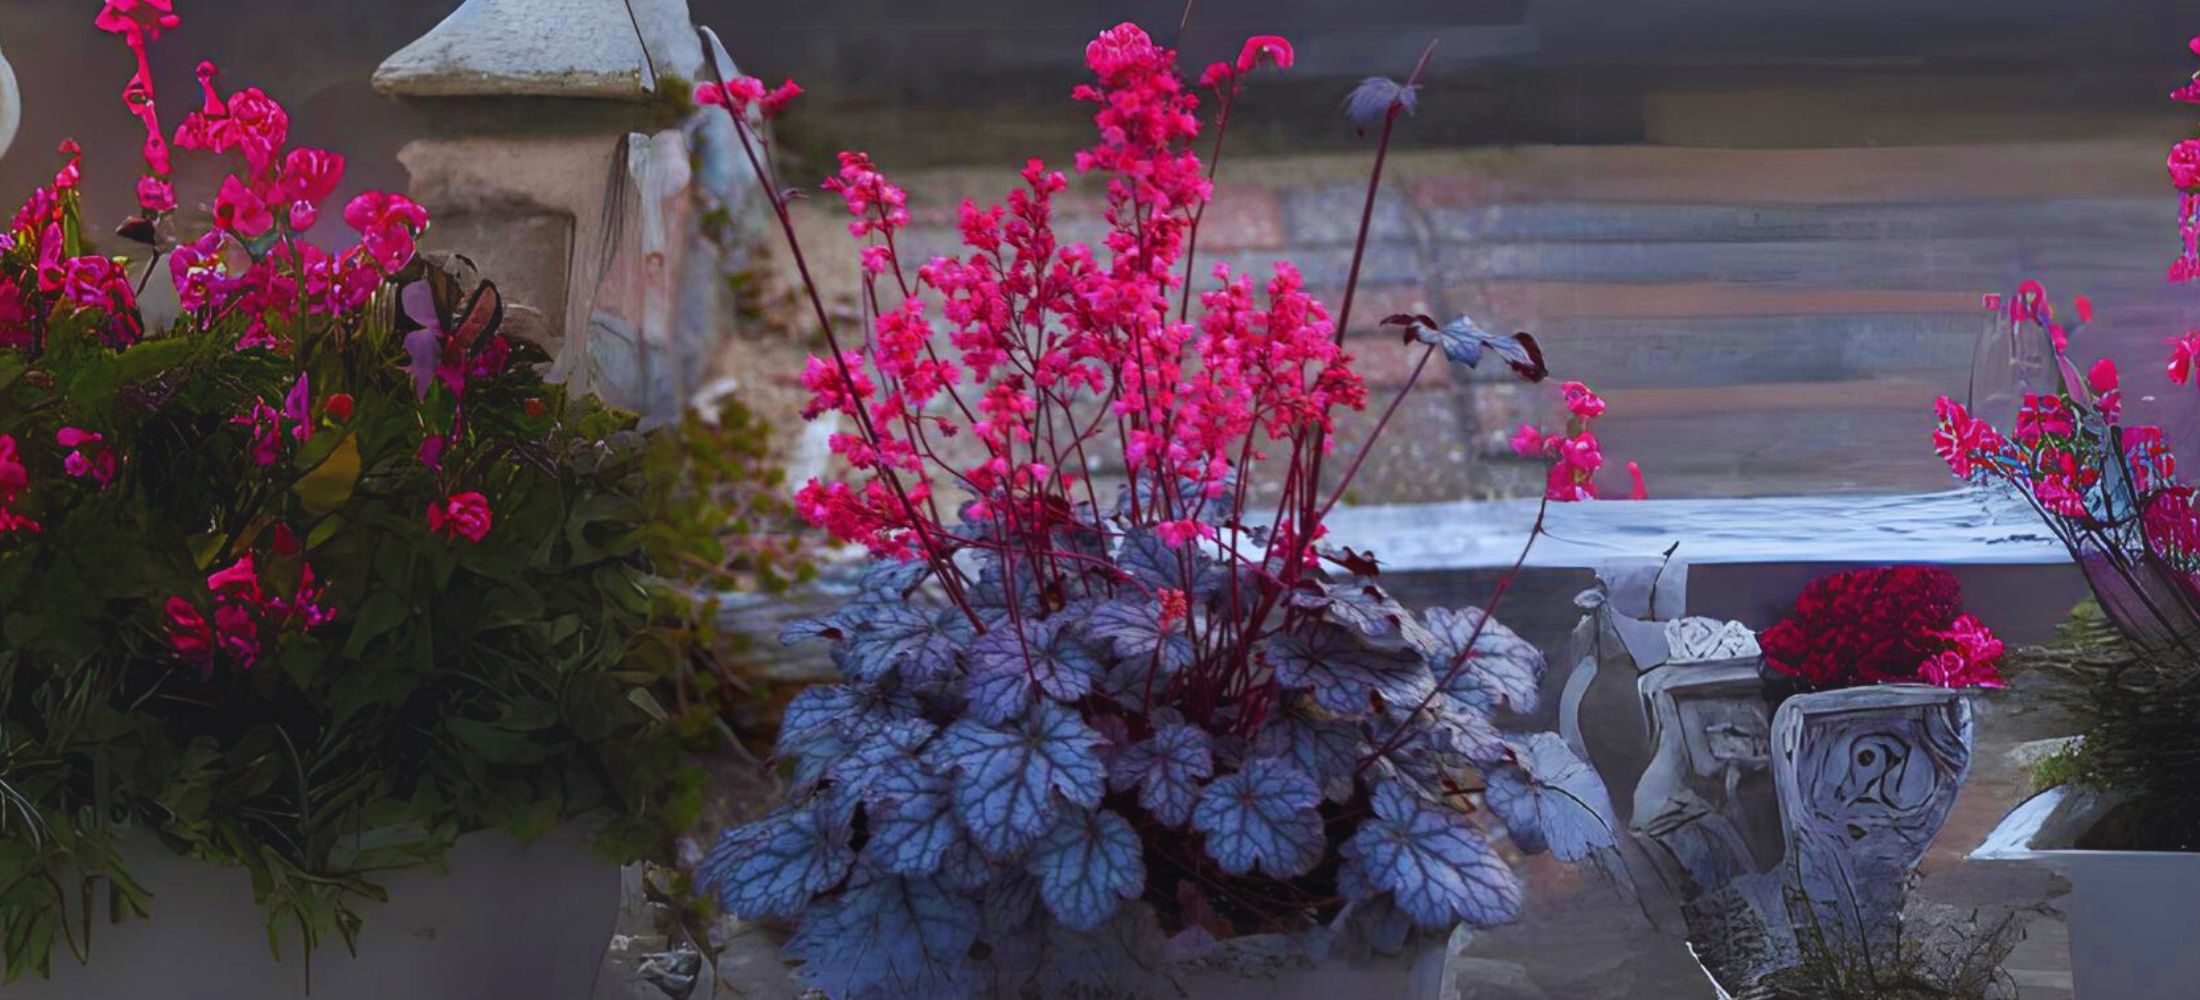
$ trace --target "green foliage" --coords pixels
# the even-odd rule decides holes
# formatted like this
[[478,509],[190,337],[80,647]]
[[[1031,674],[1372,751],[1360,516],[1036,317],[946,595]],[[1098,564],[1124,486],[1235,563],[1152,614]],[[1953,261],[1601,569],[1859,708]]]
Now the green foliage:
[[[0,932],[8,978],[48,971],[57,943],[86,959],[85,901],[104,892],[116,914],[158,911],[119,860],[125,838],[249,872],[279,954],[294,955],[358,932],[358,902],[382,898],[374,872],[437,862],[459,834],[495,827],[529,838],[577,816],[604,819],[604,847],[621,858],[659,853],[694,811],[701,776],[683,763],[682,745],[712,734],[694,719],[666,711],[705,638],[657,570],[703,530],[702,497],[671,473],[698,439],[645,437],[627,417],[540,381],[541,351],[515,341],[510,365],[471,378],[461,399],[441,386],[417,400],[389,287],[360,313],[308,319],[280,350],[236,348],[239,321],[185,318],[163,334],[117,351],[101,346],[74,314],[57,313],[38,353],[0,350],[0,431],[18,442],[31,485],[14,507],[42,530],[0,535]],[[263,633],[256,657],[194,662],[175,645],[166,601],[212,607],[207,575],[251,555],[272,595],[303,600],[316,579],[333,621]],[[234,420],[261,402],[279,409],[302,371],[311,380],[310,436],[264,467],[254,460],[254,430]],[[65,474],[61,427],[96,429],[119,459],[112,485]],[[461,490],[483,494],[495,520],[478,542],[432,530],[424,512]],[[775,551],[711,554],[773,582],[796,572]],[[452,277],[428,271],[447,317],[465,300]],[[438,468],[417,457],[430,432],[450,438]],[[733,475],[754,450],[726,456],[711,472]]]
[[2085,847],[2160,850],[2200,850],[2200,789],[2190,779],[2200,765],[2200,660],[2176,642],[2140,647],[2130,642],[2090,599],[2075,609],[2053,643],[2020,652],[2018,662],[2053,679],[2056,699],[2075,716],[2083,741],[2042,761],[2033,771],[2039,785],[2070,783],[2120,793],[2128,801],[2093,831]]

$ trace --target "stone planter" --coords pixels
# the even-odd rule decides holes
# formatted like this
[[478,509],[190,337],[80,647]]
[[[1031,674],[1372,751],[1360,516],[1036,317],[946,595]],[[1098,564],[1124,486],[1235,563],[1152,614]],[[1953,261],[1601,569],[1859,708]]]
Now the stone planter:
[[[332,934],[310,958],[311,1000],[475,1000],[487,997],[524,997],[530,1000],[588,1000],[616,918],[621,890],[620,868],[589,853],[583,827],[571,824],[524,846],[499,832],[461,837],[449,856],[448,874],[400,870],[375,879],[389,891],[388,904],[360,903],[364,925],[353,957]],[[248,874],[181,858],[146,836],[123,845],[124,862],[152,894],[150,918],[114,924],[94,913],[89,962],[83,965],[58,946],[51,980],[26,978],[0,989],[9,1000],[79,1000],[92,997],[165,997],[177,1000],[270,1000],[308,996],[308,963],[298,954],[295,934],[286,936],[281,961],[270,953],[266,914],[253,900]]]
[[2046,790],[2011,811],[1970,858],[1977,860],[2043,864],[2065,875],[2072,887],[2067,907],[2073,981],[2077,1000],[2189,1000],[2200,986],[2200,853],[2086,850],[2071,846],[2115,803],[2095,793],[2065,786]]
[[1973,737],[1972,713],[1965,691],[1902,683],[1796,695],[1780,705],[1773,721],[1773,771],[1787,847],[1786,868],[1801,896],[1790,900],[1790,918],[1797,930],[1823,934],[1836,948],[1894,948],[1905,898],[1917,865],[1946,821],[1970,766]]
[[1663,665],[1641,678],[1656,752],[1637,791],[1633,829],[1678,891],[1694,951],[1722,989],[1743,987],[1797,960],[1800,942],[1819,935],[1836,948],[1892,948],[1914,868],[1946,821],[1969,767],[1972,736],[1971,710],[1963,692],[1920,685],[1883,685],[1797,695],[1771,711],[1753,658]]

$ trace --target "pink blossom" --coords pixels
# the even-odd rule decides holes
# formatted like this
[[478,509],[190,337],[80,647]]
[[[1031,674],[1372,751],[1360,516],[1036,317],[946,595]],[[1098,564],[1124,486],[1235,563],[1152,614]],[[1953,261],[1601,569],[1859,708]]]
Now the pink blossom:
[[137,199],[141,208],[148,213],[156,215],[174,211],[177,205],[173,188],[169,182],[158,177],[148,175],[140,178],[136,188]]
[[2196,358],[2200,358],[2200,330],[2192,330],[2169,342],[2174,346],[2166,368],[2168,376],[2173,383],[2184,386],[2191,380]]
[[1295,63],[1295,53],[1291,44],[1283,37],[1272,35],[1258,35],[1250,38],[1245,42],[1236,63],[1236,69],[1239,74],[1249,73],[1258,66],[1264,55],[1278,68],[1289,68]]
[[1602,415],[1606,408],[1606,402],[1582,383],[1577,381],[1568,381],[1562,385],[1562,392],[1567,409],[1575,416],[1585,420],[1592,419]]
[[395,275],[415,254],[417,236],[426,229],[429,219],[426,210],[403,195],[371,191],[360,194],[346,204],[343,215],[346,224],[361,234],[361,245],[386,275]]
[[1937,422],[1933,437],[1934,449],[1958,478],[1969,479],[1978,465],[1995,462],[2007,443],[1990,424],[1969,414],[1966,409],[1946,396],[1938,397],[1935,405]]
[[2036,444],[2044,437],[2066,437],[2074,433],[2075,425],[2072,415],[2060,396],[2026,394],[2018,414],[2016,438],[2026,444]]
[[264,402],[257,402],[247,414],[233,418],[231,424],[247,427],[253,439],[252,456],[256,465],[263,467],[271,466],[282,457],[282,447],[280,439],[281,415]]
[[203,673],[210,675],[217,647],[212,627],[196,606],[182,596],[170,596],[163,608],[167,619],[167,638],[174,653],[181,659],[200,666]]
[[1920,679],[1939,686],[1953,688],[1971,687],[1998,688],[2005,686],[1996,667],[2004,652],[2004,644],[1973,615],[1964,614],[1951,623],[1947,630],[1931,634],[1950,643],[1952,648],[1941,651],[1920,664],[1918,674]]
[[0,533],[35,532],[40,528],[38,523],[21,514],[16,508],[29,484],[28,472],[20,458],[16,441],[11,435],[0,433]]
[[1169,548],[1180,549],[1200,539],[1216,537],[1217,532],[1213,526],[1200,521],[1186,519],[1157,522],[1154,528],[1156,534]]
[[1525,458],[1543,454],[1546,444],[1546,439],[1541,431],[1531,424],[1522,424],[1511,439],[1510,445],[1515,454]]
[[906,207],[906,195],[900,188],[890,183],[872,164],[867,154],[843,150],[839,155],[840,166],[837,175],[823,183],[824,190],[840,193],[849,214],[857,218],[847,226],[852,235],[861,238],[876,232],[888,235],[908,224],[910,217]]
[[2121,401],[2119,373],[2112,359],[2104,357],[2094,363],[2087,375],[2088,386],[2096,396],[2095,408],[2108,421],[2113,423],[2119,418]]
[[792,101],[803,93],[803,89],[791,79],[787,79],[781,84],[758,98],[758,105],[766,119],[776,118]]
[[95,18],[95,26],[101,30],[125,36],[133,40],[156,40],[162,31],[176,27],[181,20],[173,11],[173,0],[105,0],[102,9]]
[[2200,191],[2200,139],[2187,139],[2179,142],[2172,147],[2167,160],[2167,168],[2173,186],[2184,191]]
[[1629,499],[1638,501],[1647,499],[1647,491],[1642,472],[1637,462],[1631,460],[1625,464],[1632,483]]
[[56,434],[57,443],[64,448],[74,449],[64,460],[64,470],[71,478],[91,478],[104,489],[112,483],[116,473],[117,463],[112,449],[107,447],[103,435],[76,427],[62,427]]
[[486,497],[482,493],[469,491],[455,494],[438,504],[431,504],[427,513],[427,521],[430,532],[444,534],[446,538],[480,542],[491,529],[492,514]]
[[231,174],[225,177],[219,191],[214,211],[215,224],[247,240],[267,233],[274,226],[274,216],[267,203],[260,193]]

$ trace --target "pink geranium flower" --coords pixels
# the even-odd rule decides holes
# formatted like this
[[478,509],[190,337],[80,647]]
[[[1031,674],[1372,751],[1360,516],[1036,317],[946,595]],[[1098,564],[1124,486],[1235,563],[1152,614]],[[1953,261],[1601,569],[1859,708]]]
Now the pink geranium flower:
[[427,522],[431,533],[440,533],[451,539],[462,538],[469,542],[480,542],[492,528],[492,514],[486,497],[478,492],[463,492],[452,496],[438,504],[431,504],[427,513]]

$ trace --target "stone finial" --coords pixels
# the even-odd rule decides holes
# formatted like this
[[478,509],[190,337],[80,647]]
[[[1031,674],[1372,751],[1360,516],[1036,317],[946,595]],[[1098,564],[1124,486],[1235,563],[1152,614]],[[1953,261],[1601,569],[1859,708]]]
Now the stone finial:
[[686,26],[685,0],[468,0],[435,28],[385,61],[372,76],[375,88],[386,95],[404,97],[540,97],[635,100],[655,90],[657,75],[690,75],[698,54],[691,34],[671,29]]
[[0,53],[0,156],[10,147],[19,127],[21,114],[20,95],[16,78],[4,55]]

